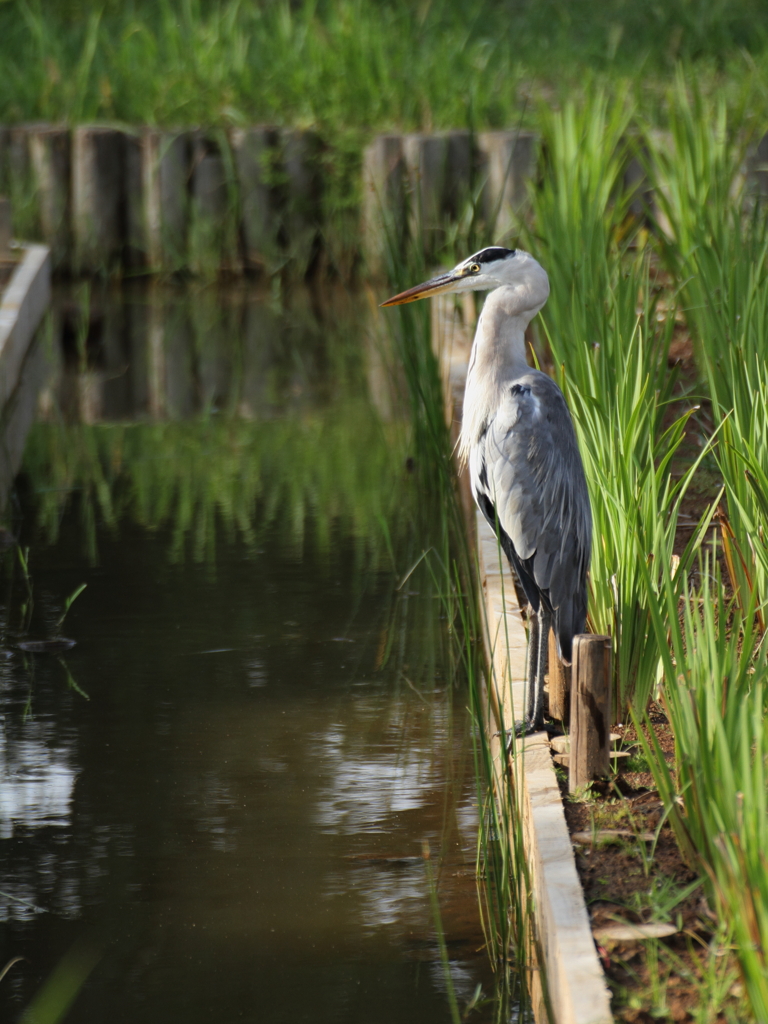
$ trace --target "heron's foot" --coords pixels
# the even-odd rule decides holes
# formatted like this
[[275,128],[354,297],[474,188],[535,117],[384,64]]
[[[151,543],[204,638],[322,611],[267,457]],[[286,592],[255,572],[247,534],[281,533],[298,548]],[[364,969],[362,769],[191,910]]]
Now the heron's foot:
[[554,721],[544,722],[540,730],[546,732],[549,740],[566,735],[565,731],[560,723]]
[[515,721],[515,736],[518,738],[533,734],[535,732],[540,731],[541,726],[529,719]]

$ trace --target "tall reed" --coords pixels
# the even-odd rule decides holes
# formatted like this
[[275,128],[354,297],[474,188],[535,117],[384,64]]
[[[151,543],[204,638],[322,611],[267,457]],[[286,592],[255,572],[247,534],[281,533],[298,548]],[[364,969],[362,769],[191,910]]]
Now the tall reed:
[[675,763],[670,766],[651,727],[644,733],[641,716],[637,716],[638,733],[681,849],[692,867],[703,875],[712,905],[732,934],[746,992],[756,1020],[768,1020],[768,779],[765,768],[768,757],[768,668],[766,643],[758,640],[753,604],[743,615],[738,605],[728,605],[714,556],[704,561],[701,590],[695,591],[684,585],[681,611],[680,589],[668,569],[664,573],[661,605],[652,607],[652,625],[662,652],[665,679],[663,700],[675,737]]
[[[666,365],[674,317],[659,318],[647,255],[633,247],[637,228],[629,216],[630,195],[623,181],[634,148],[629,133],[635,106],[625,94],[612,99],[599,89],[582,108],[569,103],[560,111],[543,111],[543,184],[530,192],[533,221],[531,242],[550,275],[551,295],[542,315],[557,377],[570,405],[586,471],[594,522],[594,538],[590,577],[589,623],[595,632],[613,635],[615,648],[614,667],[619,716],[629,704],[644,709],[657,683],[660,652],[650,625],[651,606],[657,602],[662,566],[671,563],[681,502],[696,467],[674,477],[671,464],[683,441],[690,408],[665,427],[674,381]],[[688,565],[696,541],[684,551],[683,564]],[[651,566],[650,574],[641,573],[641,562]]]
[[768,461],[767,451],[768,383],[764,367],[768,321],[764,301],[768,239],[766,211],[748,195],[741,168],[749,133],[743,119],[729,117],[723,99],[709,100],[680,80],[669,94],[669,132],[663,136],[648,130],[649,170],[655,183],[659,250],[669,272],[680,284],[681,306],[692,338],[702,393],[710,404],[717,437],[715,453],[723,478],[727,507],[721,514],[723,552],[735,593],[733,604],[727,602],[714,551],[703,565],[700,591],[683,586],[665,565],[661,605],[651,607],[652,623],[663,659],[663,702],[675,735],[675,768],[669,765],[651,729],[640,736],[682,850],[693,867],[704,875],[713,907],[732,935],[744,985],[755,1019],[768,1019],[768,892],[765,855],[768,821],[766,702],[768,671],[763,630],[768,586],[765,540],[768,526]]
[[[761,604],[768,600],[768,562],[764,540],[768,535],[766,418],[768,318],[765,295],[768,284],[768,209],[749,195],[743,175],[744,150],[750,136],[745,122],[729,117],[723,100],[707,100],[680,82],[670,96],[670,132],[663,140],[649,132],[658,204],[669,235],[659,231],[661,252],[670,271],[680,280],[684,312],[716,427],[722,427],[716,454],[725,487],[728,517],[722,520],[724,551],[732,581],[744,611],[756,586]],[[757,614],[766,621],[760,605]]]

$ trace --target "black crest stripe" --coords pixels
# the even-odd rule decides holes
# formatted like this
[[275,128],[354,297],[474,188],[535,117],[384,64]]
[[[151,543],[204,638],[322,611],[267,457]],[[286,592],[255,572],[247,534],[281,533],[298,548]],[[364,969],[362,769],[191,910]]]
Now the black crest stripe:
[[479,263],[487,263],[506,258],[516,252],[512,250],[502,247],[488,247],[472,256],[471,261]]

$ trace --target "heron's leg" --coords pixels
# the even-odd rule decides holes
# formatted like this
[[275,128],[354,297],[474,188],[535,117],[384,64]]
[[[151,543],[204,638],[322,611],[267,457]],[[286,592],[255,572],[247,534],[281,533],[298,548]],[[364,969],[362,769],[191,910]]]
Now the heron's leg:
[[535,708],[535,691],[540,641],[540,612],[535,612],[529,605],[528,614],[529,625],[527,653],[526,680],[526,702],[525,725],[530,726]]
[[548,670],[549,636],[551,624],[551,614],[542,601],[538,615],[538,630],[536,660],[536,670],[535,685],[533,691],[533,700],[529,705],[530,709],[529,720],[532,729],[539,729],[543,724],[543,692],[545,676]]

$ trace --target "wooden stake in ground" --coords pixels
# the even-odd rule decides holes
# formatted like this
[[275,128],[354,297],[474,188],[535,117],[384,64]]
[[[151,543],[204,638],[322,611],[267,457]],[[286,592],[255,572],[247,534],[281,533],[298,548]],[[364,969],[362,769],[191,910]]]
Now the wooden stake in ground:
[[583,634],[574,638],[573,647],[571,696],[571,742],[569,768],[569,793],[582,788],[595,778],[608,775],[610,763],[611,661],[611,637]]
[[[466,210],[472,194],[473,149],[471,133],[467,130],[453,130],[446,133],[448,146],[445,189],[443,204],[443,212],[450,221],[459,221]],[[464,298],[473,298],[467,294]]]
[[192,174],[192,132],[148,130],[143,132],[140,142],[141,149],[142,203],[141,217],[143,224],[144,248],[148,265],[155,270],[175,271],[187,266],[190,222],[190,185]]
[[279,133],[277,129],[263,126],[231,131],[231,140],[240,191],[242,230],[246,260],[251,267],[278,266],[278,243],[279,224],[276,177],[279,173],[278,162]]
[[125,237],[124,190],[125,135],[117,129],[88,125],[75,128],[72,137],[71,195],[72,223],[75,249],[73,264],[76,273],[102,274],[113,270],[121,262]]
[[536,136],[530,132],[516,131],[480,132],[477,137],[481,180],[485,182],[482,193],[481,202],[486,223],[496,237],[501,237],[509,231],[519,229],[519,213],[526,200],[527,183],[533,176],[536,146]]
[[214,274],[224,266],[232,270],[232,254],[229,244],[228,229],[233,213],[228,185],[227,165],[221,147],[222,140],[201,132],[195,133],[192,152],[193,156],[191,183],[191,231],[190,235],[191,265],[195,273]]
[[71,132],[66,128],[43,125],[35,125],[28,128],[29,156],[38,195],[40,220],[43,238],[50,248],[53,267],[57,269],[65,267],[70,254],[71,242],[70,234],[71,152]]
[[0,196],[0,260],[6,260],[10,259],[10,245],[12,234],[12,225],[11,204],[9,199],[4,196]]
[[570,703],[570,679],[565,667],[561,661],[558,654],[557,642],[554,632],[550,629],[548,666],[549,678],[548,686],[549,694],[549,713],[550,717],[565,724],[569,723]]
[[365,150],[363,158],[363,248],[369,274],[382,277],[386,270],[388,246],[398,253],[405,240],[405,165],[402,136],[397,135],[380,135]]
[[441,224],[448,166],[449,142],[447,135],[414,133],[403,137],[403,149],[409,185],[410,203],[409,212],[412,238],[418,239],[427,261],[434,260],[441,238]]

